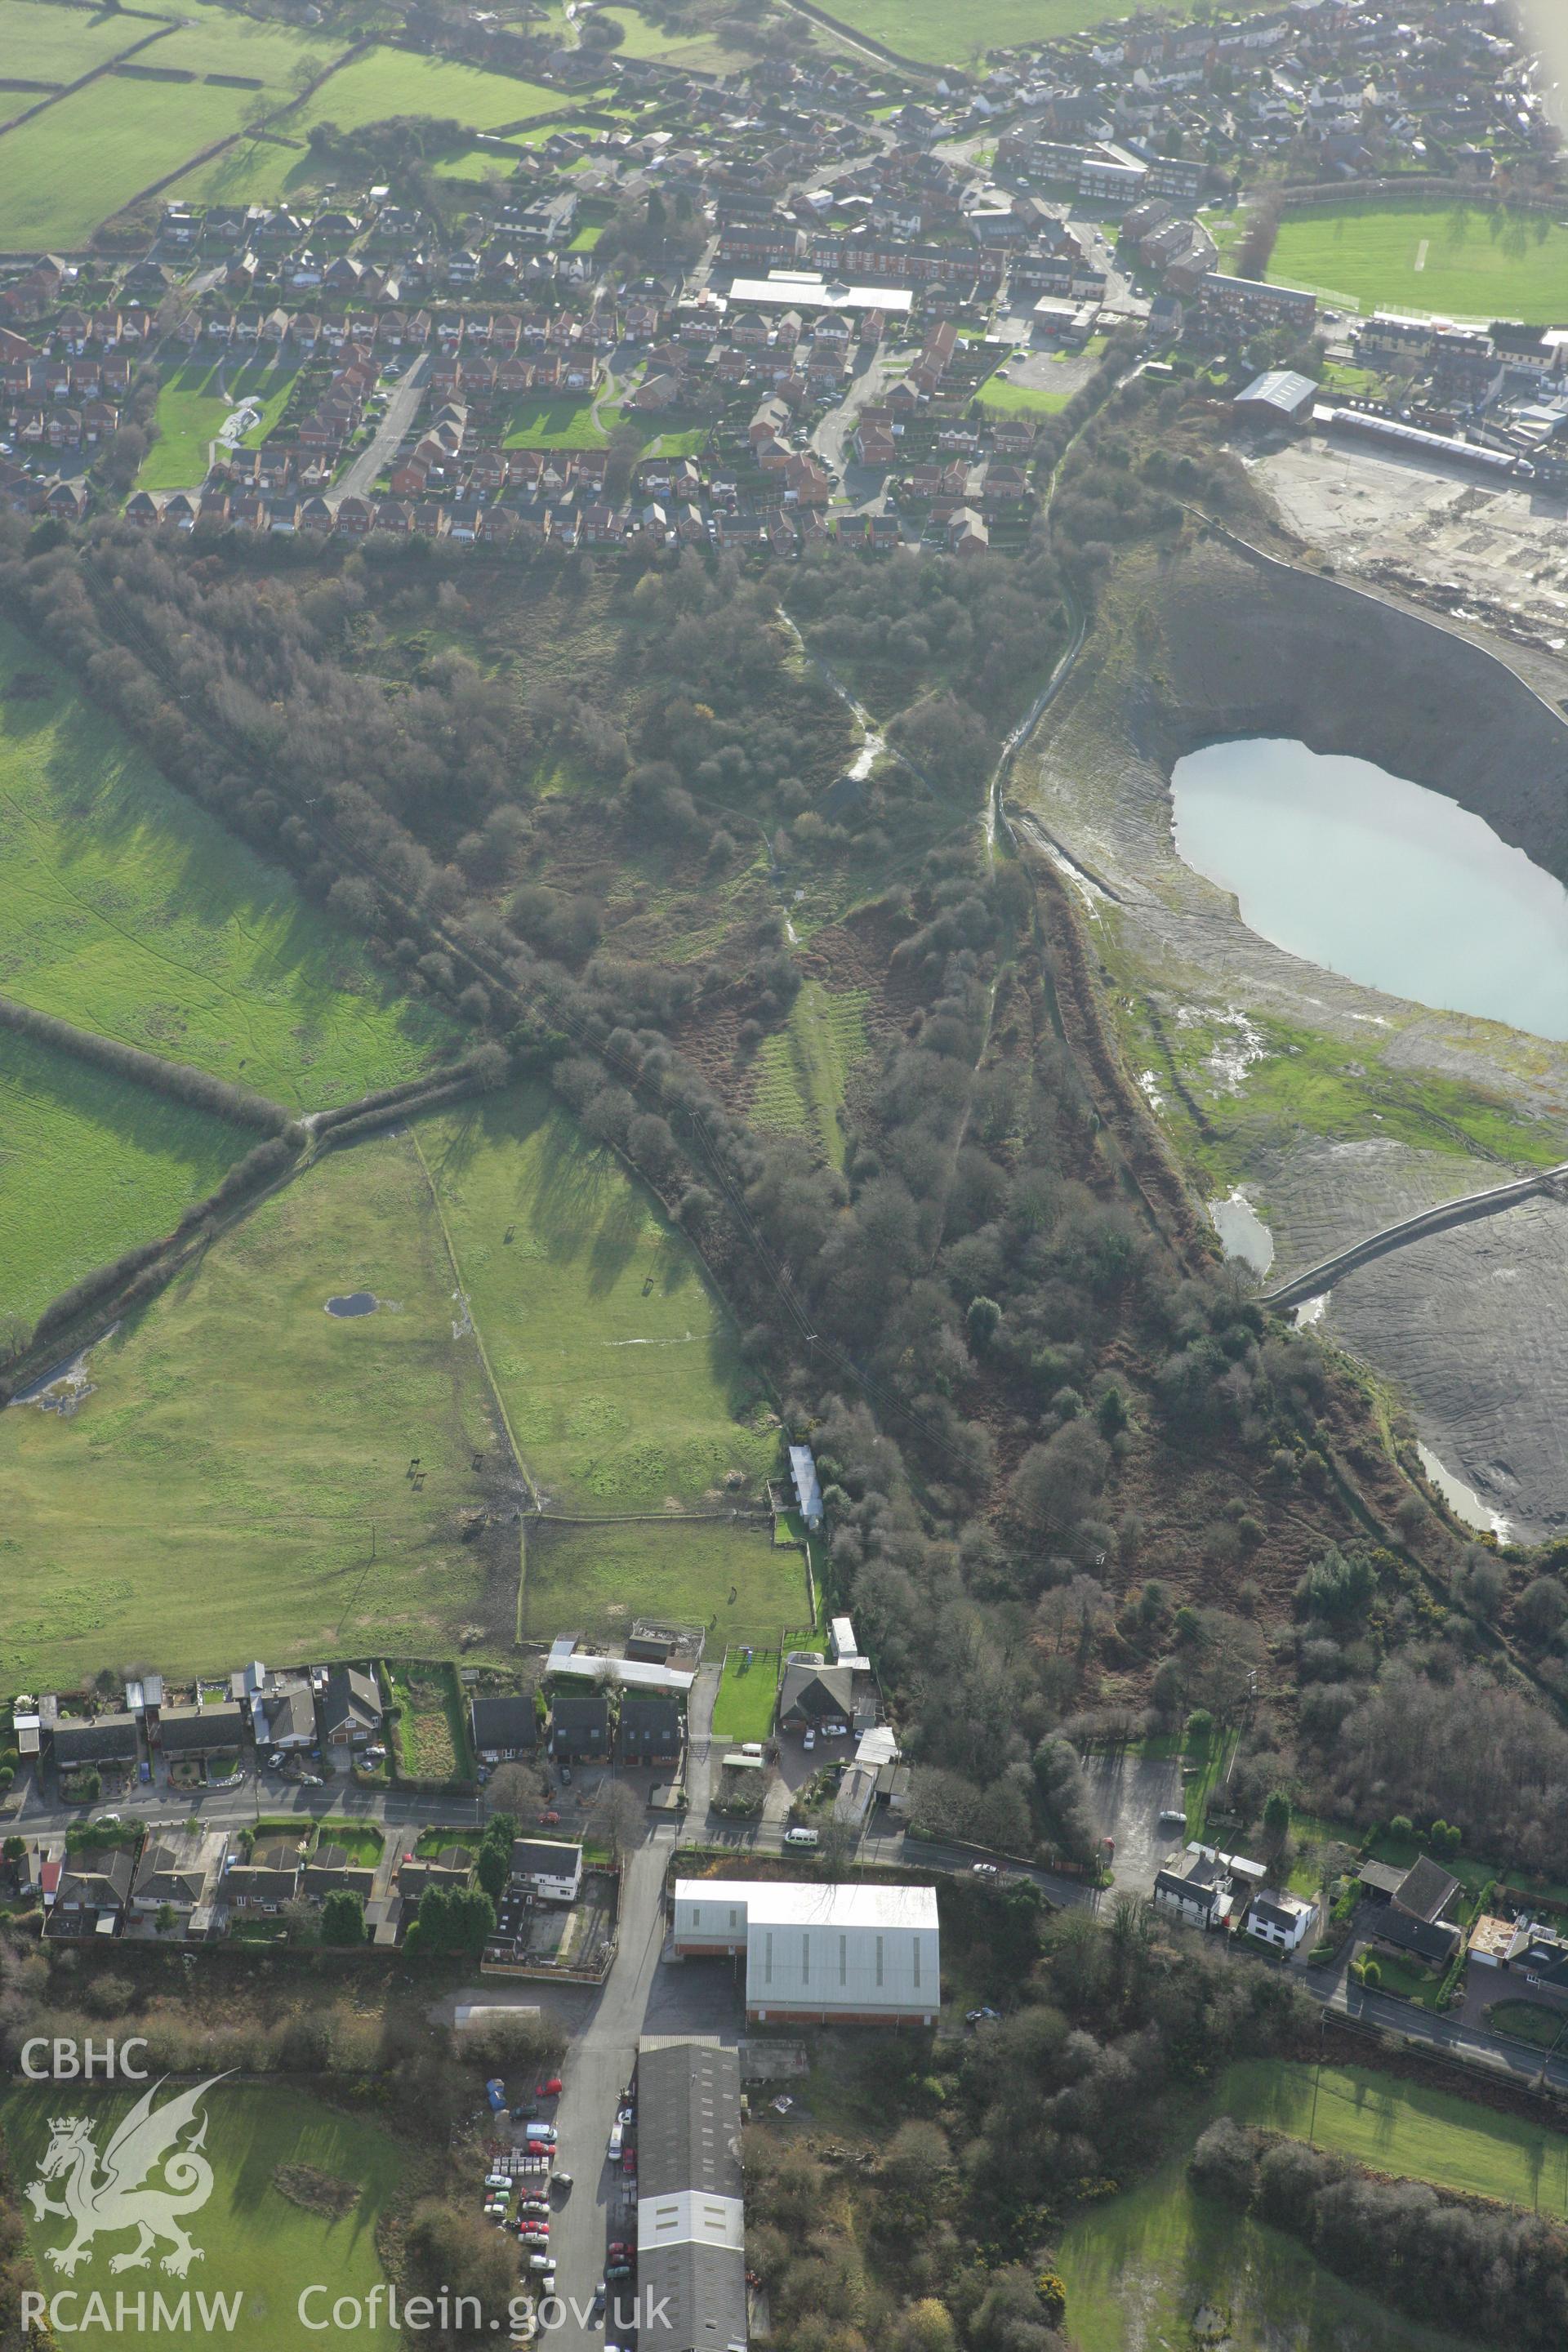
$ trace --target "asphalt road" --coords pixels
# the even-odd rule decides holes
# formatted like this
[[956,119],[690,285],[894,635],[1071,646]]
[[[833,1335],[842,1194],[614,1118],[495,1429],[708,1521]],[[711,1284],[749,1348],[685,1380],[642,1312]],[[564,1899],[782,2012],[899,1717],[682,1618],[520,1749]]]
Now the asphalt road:
[[368,496],[380,473],[386,471],[415,419],[431,366],[428,354],[420,354],[396,385],[370,443],[356,456],[334,488],[337,494]]

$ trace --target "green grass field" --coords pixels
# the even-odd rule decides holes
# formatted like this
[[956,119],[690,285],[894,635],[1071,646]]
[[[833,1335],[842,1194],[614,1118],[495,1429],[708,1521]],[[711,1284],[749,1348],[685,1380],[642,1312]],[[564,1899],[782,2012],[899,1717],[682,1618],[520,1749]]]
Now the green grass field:
[[777,1458],[778,1431],[755,1380],[741,1360],[736,1331],[684,1239],[609,1151],[595,1148],[542,1088],[525,1087],[417,1123],[416,1137],[441,1204],[461,1278],[519,1446],[532,1475],[556,1507],[597,1512],[657,1509],[718,1493],[733,1472],[742,1491],[754,1494]]
[[494,131],[528,119],[563,110],[570,102],[565,94],[477,67],[377,46],[333,73],[315,94],[278,126],[290,137],[303,138],[314,122],[331,120],[345,130],[405,114],[457,120],[477,130]]
[[605,446],[609,436],[594,422],[591,394],[528,394],[515,401],[503,422],[502,443],[503,447],[594,448]]
[[193,204],[276,203],[316,184],[331,167],[315,159],[309,148],[274,137],[241,138],[174,183],[167,194]]
[[650,1615],[710,1627],[707,1654],[717,1656],[736,1641],[774,1644],[787,1627],[804,1625],[810,1612],[800,1554],[773,1548],[765,1528],[754,1532],[723,1524],[668,1522],[594,1527],[531,1526],[528,1528],[523,1632],[534,1640],[569,1630],[601,1637],[625,1632],[635,1616]]
[[254,1145],[254,1133],[158,1095],[7,1030],[0,1032],[0,1319],[18,1315],[30,1324],[48,1300],[99,1265],[171,1230],[184,1209],[211,1191],[229,1166]]
[[238,131],[258,110],[259,92],[206,83],[148,81],[111,73],[57,102],[0,136],[0,250],[81,249],[102,222],[212,142]]
[[138,487],[155,490],[198,488],[207,474],[211,444],[238,400],[249,398],[261,404],[259,421],[242,436],[240,446],[256,448],[267,436],[286,403],[297,372],[295,366],[280,365],[270,356],[226,370],[222,361],[195,360],[165,378],[158,396],[156,414],[158,435],[137,477]]
[[210,5],[210,0],[178,0],[179,28],[138,60],[163,69],[175,68],[200,78],[220,77],[257,83],[270,103],[292,98],[306,75],[321,74],[346,51],[347,40],[301,31],[283,23],[260,21],[234,8]]
[[1517,2116],[1489,2112],[1458,2097],[1355,2067],[1323,2067],[1313,2114],[1314,2070],[1310,2066],[1252,2062],[1229,2068],[1221,2087],[1219,2109],[1240,2122],[1300,2137],[1376,2170],[1426,2180],[1443,2188],[1508,2201],[1562,2218],[1568,2215],[1568,2140]]
[[748,1658],[745,1650],[731,1649],[724,1661],[720,1689],[715,1701],[712,1728],[715,1739],[734,1743],[763,1742],[771,1733],[783,1654],[777,1648],[754,1648]]
[[758,1055],[759,1077],[753,1112],[759,1124],[773,1130],[807,1134],[837,1166],[843,1167],[846,1140],[837,1115],[844,1103],[848,1074],[867,1051],[868,1043],[863,1015],[867,992],[830,992],[816,981],[806,981],[796,994],[785,1028],[764,1038]]
[[[68,84],[161,30],[153,17],[61,5],[47,0],[5,0],[0,9],[0,68],[8,79],[58,84]],[[145,52],[149,63],[158,58],[156,48]]]
[[401,1002],[380,980],[359,941],[302,899],[283,870],[268,865],[163,779],[110,721],[92,709],[31,644],[0,624],[0,682],[31,675],[49,690],[0,701],[0,991],[89,1028],[238,1080],[292,1105],[322,1108],[408,1076],[448,1048],[453,1032],[431,1009]]
[[[71,2225],[60,2217],[28,2218],[26,2236],[41,2281],[105,2296],[112,2315],[116,2292],[161,2291],[169,2305],[184,2291],[243,2297],[232,2331],[216,2318],[206,2339],[243,2352],[272,2352],[280,2340],[295,2340],[297,2298],[316,2282],[329,2286],[325,2309],[337,2294],[363,2298],[384,2276],[375,2244],[376,2222],[400,2186],[404,2164],[394,2140],[370,2124],[346,2117],[292,2088],[228,2083],[206,2093],[205,2153],[214,2173],[213,2193],[187,2226],[201,2256],[182,2283],[155,2267],[115,2276],[110,2261],[136,2242],[125,2231],[100,2233],[86,2262],[66,2281],[47,2263],[47,2254],[68,2243]],[[99,2152],[134,2102],[132,2093],[43,2086],[9,2092],[0,2103],[0,2123],[20,2179],[32,2179],[50,2137],[50,2117],[62,2113],[90,2116]],[[358,2186],[359,2200],[340,2219],[307,2210],[280,2192],[275,2178],[285,2168],[303,2168]],[[398,2329],[373,2325],[363,2314],[353,2344],[394,2348],[404,2341]],[[47,2192],[58,2203],[61,2185],[56,2180]]]
[[1384,203],[1379,205],[1312,206],[1286,213],[1268,272],[1273,279],[1353,296],[1368,314],[1375,308],[1412,309],[1481,320],[1509,316],[1544,325],[1561,319],[1568,293],[1568,227],[1545,214],[1512,215],[1493,207],[1456,205],[1447,209]]
[[[961,10],[938,0],[834,0],[826,12],[837,24],[868,37],[900,56],[928,65],[968,65],[990,49],[1061,38],[1099,25],[1118,13],[1114,0],[977,0]],[[1240,0],[1229,12],[1236,16],[1258,12],[1267,0]]]
[[[1055,2266],[1067,2286],[1067,2326],[1080,2352],[1128,2352],[1129,2347],[1187,2347],[1213,2341],[1229,2352],[1462,2352],[1459,2339],[1415,2326],[1331,2276],[1298,2241],[1197,2195],[1188,2183],[1184,2151],[1129,2193],[1106,2200],[1072,2224],[1059,2240]],[[1222,2316],[1223,2335],[1199,2338],[1193,2322],[1205,2307]]]
[[[461,1626],[492,1623],[510,1641],[516,1565],[506,1567],[504,1590],[488,1598],[482,1547],[462,1543],[456,1517],[482,1495],[471,1457],[500,1458],[473,1341],[454,1339],[450,1269],[423,1175],[407,1138],[378,1139],[325,1159],[231,1231],[91,1357],[92,1392],[72,1418],[16,1408],[0,1416],[0,1583],[7,1597],[0,1635],[0,1687],[76,1681],[85,1671],[155,1655],[169,1673],[214,1668],[251,1654],[285,1661],[395,1648],[405,1656],[449,1654]],[[336,1319],[323,1310],[330,1295],[371,1289],[385,1305],[362,1318]],[[411,1455],[420,1455],[426,1484],[416,1490],[405,1474]]]
[[1053,415],[1067,405],[1072,395],[1072,390],[1000,380],[994,375],[988,379],[976,395],[981,409],[1002,416]]

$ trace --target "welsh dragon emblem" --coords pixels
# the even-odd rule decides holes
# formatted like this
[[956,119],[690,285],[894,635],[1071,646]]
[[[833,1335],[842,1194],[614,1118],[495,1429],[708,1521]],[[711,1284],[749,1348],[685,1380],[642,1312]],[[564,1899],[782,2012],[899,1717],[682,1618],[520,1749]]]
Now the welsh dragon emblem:
[[[181,2093],[157,2109],[153,2104],[161,2083],[150,2087],[116,2127],[100,2159],[89,2117],[51,2117],[51,2137],[36,2179],[26,2191],[37,2218],[58,2215],[73,2222],[76,2234],[68,2245],[46,2251],[53,2267],[71,2274],[89,2254],[96,2236],[136,2231],[137,2243],[110,2259],[111,2273],[149,2267],[156,2246],[168,2243],[161,2268],[181,2277],[202,2254],[181,2224],[206,2203],[215,2183],[211,2166],[202,2152],[207,2123],[199,2105],[220,2075]],[[63,2202],[48,2198],[44,2183],[63,2180]],[[197,2129],[184,2147],[176,2143],[194,2122]],[[149,2176],[161,2169],[163,2185],[148,2186]]]

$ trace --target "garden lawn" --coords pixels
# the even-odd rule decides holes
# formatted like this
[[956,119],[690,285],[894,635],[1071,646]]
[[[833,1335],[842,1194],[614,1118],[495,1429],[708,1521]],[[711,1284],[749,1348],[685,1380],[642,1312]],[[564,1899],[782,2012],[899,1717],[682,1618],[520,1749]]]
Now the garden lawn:
[[1549,324],[1562,318],[1568,282],[1568,227],[1546,214],[1511,214],[1495,207],[1456,205],[1447,209],[1388,203],[1381,205],[1313,206],[1289,211],[1281,225],[1268,273],[1271,278],[1354,297],[1367,313],[1377,308],[1418,310],[1481,320],[1508,317]]
[[[91,1392],[70,1419],[24,1408],[0,1414],[0,1688],[71,1683],[105,1664],[152,1656],[178,1676],[257,1654],[282,1664],[396,1647],[405,1654],[449,1655],[462,1627],[490,1624],[510,1643],[515,1607],[515,1559],[498,1563],[499,1591],[489,1594],[484,1547],[460,1541],[457,1516],[485,1492],[471,1458],[501,1463],[474,1343],[454,1339],[450,1268],[417,1160],[405,1138],[384,1138],[325,1158],[218,1239],[192,1267],[90,1354]],[[362,1287],[386,1302],[376,1313],[341,1320],[324,1313],[327,1297]],[[405,1475],[411,1455],[420,1455],[425,1484],[416,1489]]]
[[685,1238],[610,1151],[595,1146],[544,1088],[527,1086],[417,1122],[414,1132],[437,1194],[465,1295],[524,1462],[549,1501],[560,1508],[595,1513],[652,1510],[731,1494],[756,1494],[777,1459],[778,1426],[740,1351],[736,1331]]
[[0,135],[0,250],[83,249],[98,226],[145,190],[215,142],[238,131],[258,110],[258,91],[200,82],[154,81],[110,73],[47,107],[43,111]]
[[233,408],[243,399],[256,400],[262,406],[258,422],[243,436],[240,446],[255,447],[265,438],[286,404],[297,370],[265,358],[226,369],[223,362],[198,359],[166,377],[158,395],[156,411],[157,436],[137,477],[138,488],[158,490],[199,488],[208,470],[211,445]]
[[778,1649],[752,1648],[749,1656],[743,1647],[731,1649],[724,1660],[721,1686],[715,1701],[712,1727],[714,1738],[733,1744],[763,1742],[771,1734],[782,1661]]
[[[897,54],[919,63],[964,65],[980,58],[987,49],[1061,38],[1103,23],[1114,10],[1114,0],[971,0],[967,7],[956,8],[947,0],[834,0],[825,12],[832,22],[868,37]],[[1258,11],[1267,0],[1240,0],[1229,12],[1236,17]]]
[[[171,2306],[182,2292],[243,2298],[232,2331],[215,2316],[210,2332],[197,2328],[187,2341],[220,2342],[236,2352],[277,2352],[284,2314],[291,2341],[297,2297],[318,2281],[330,2286],[326,2309],[337,2294],[363,2298],[385,2278],[375,2245],[377,2221],[398,2190],[404,2164],[395,2142],[374,2126],[332,2111],[300,2091],[269,2084],[225,2083],[206,2093],[204,2153],[215,2174],[212,2196],[186,2225],[201,2256],[183,2282],[156,2268],[114,2276],[110,2263],[136,2243],[128,2231],[100,2229],[87,2260],[68,2281],[82,2296],[102,2294],[112,2315],[116,2292],[161,2291]],[[10,2091],[0,2102],[0,2122],[18,2178],[31,2179],[48,2141],[50,2116],[62,2112],[90,2117],[100,2152],[136,2099],[133,2093],[44,2085]],[[275,2186],[279,2168],[302,2167],[358,2186],[359,2202],[337,2221],[301,2208]],[[46,2256],[68,2242],[70,2223],[58,2216],[27,2220],[26,2239],[41,2280],[59,2283]],[[400,2331],[364,2316],[353,2337],[354,2346],[395,2347],[403,2342]],[[130,2341],[152,2340],[132,2329]]]
[[635,1617],[649,1616],[710,1627],[708,1654],[720,1655],[726,1645],[747,1642],[781,1647],[781,1634],[805,1624],[810,1612],[801,1555],[773,1547],[765,1528],[754,1532],[726,1524],[679,1522],[600,1526],[529,1526],[522,1629],[525,1639],[540,1639],[567,1629],[599,1636],[626,1632]]
[[46,690],[0,699],[0,992],[89,1029],[239,1082],[293,1107],[324,1108],[408,1076],[453,1049],[454,1031],[431,1007],[402,1001],[378,975],[358,938],[303,899],[283,869],[268,864],[166,781],[113,722],[77,695],[59,668],[9,626],[0,623],[0,688],[20,677],[36,678]]
[[331,120],[345,130],[401,115],[456,120],[476,130],[493,131],[536,117],[564,110],[570,101],[563,93],[466,64],[377,45],[332,73],[326,82],[279,125],[289,137],[303,138],[316,122]]
[[530,394],[514,401],[502,422],[503,447],[595,448],[606,446],[608,436],[595,421],[593,394]]
[[1426,2180],[1438,2187],[1512,2202],[1561,2218],[1568,2215],[1568,2139],[1521,2117],[1490,2112],[1457,2096],[1355,2067],[1323,2067],[1313,2115],[1314,2068],[1261,2061],[1242,2063],[1226,2070],[1218,2108],[1239,2122],[1306,2139],[1310,2126],[1314,2144],[1373,2169]]
[[1523,1999],[1508,1999],[1493,2002],[1485,2012],[1488,2028],[1549,2051],[1556,2048],[1568,2023],[1568,2014]]
[[373,1869],[378,1865],[384,1851],[384,1842],[380,1829],[362,1822],[329,1818],[319,1822],[312,1851],[316,1853],[328,1846],[338,1846],[346,1850],[351,1866]]
[[[63,85],[73,81],[161,30],[159,23],[152,17],[58,5],[58,0],[5,0],[0,12],[0,64],[7,79]],[[159,49],[150,47],[143,55],[149,64],[158,59]]]
[[98,1266],[171,1231],[185,1209],[213,1190],[229,1167],[255,1146],[256,1133],[159,1095],[8,1030],[0,1030],[0,1334],[14,1316],[31,1323],[47,1302]]

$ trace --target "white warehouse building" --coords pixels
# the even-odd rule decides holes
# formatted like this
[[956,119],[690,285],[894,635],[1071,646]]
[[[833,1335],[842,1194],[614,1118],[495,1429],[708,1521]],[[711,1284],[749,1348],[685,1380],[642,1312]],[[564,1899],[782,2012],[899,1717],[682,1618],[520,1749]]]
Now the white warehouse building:
[[940,2006],[940,1935],[935,1889],[930,1886],[682,1879],[675,1887],[673,1944],[678,1957],[745,1954],[747,2020],[758,2022],[933,2024]]

